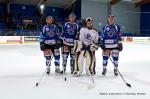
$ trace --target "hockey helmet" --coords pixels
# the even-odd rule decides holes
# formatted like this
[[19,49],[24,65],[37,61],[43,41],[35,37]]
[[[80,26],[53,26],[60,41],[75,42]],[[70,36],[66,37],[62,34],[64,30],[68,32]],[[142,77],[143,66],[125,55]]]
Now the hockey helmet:
[[111,13],[108,17],[108,18],[112,17],[116,17],[112,14]]
[[50,19],[54,20],[55,19],[51,16],[47,16],[46,18],[47,19],[45,20]]
[[85,21],[86,21],[86,23],[90,21],[94,21],[93,20],[91,17],[87,17]]
[[71,13],[70,12],[69,17],[75,17],[76,19],[76,17],[75,13]]

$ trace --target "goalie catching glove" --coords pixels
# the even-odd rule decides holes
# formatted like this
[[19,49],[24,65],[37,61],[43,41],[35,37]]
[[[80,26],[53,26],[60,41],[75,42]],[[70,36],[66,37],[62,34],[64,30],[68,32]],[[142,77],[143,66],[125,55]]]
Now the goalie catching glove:
[[99,46],[94,44],[93,43],[90,47],[91,52],[92,51],[96,51],[97,50]]

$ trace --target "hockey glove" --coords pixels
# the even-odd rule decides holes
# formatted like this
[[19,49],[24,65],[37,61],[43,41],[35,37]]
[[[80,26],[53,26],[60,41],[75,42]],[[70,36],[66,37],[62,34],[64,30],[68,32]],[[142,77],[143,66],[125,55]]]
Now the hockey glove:
[[55,49],[56,47],[57,49],[61,47],[63,45],[63,41],[60,39],[58,40],[57,41]]
[[122,43],[119,43],[118,46],[118,50],[121,51],[123,50],[123,46]]
[[96,51],[98,49],[98,45],[92,44],[90,47],[91,52],[92,51]]
[[100,43],[101,50],[102,48],[104,51],[105,47],[104,43]]
[[40,47],[41,51],[44,51],[45,50],[45,46],[44,42],[40,42]]

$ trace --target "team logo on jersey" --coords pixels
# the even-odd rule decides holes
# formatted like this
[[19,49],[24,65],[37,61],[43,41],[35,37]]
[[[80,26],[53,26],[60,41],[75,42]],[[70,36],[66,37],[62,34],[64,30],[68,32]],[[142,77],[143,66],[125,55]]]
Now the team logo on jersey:
[[48,26],[46,29],[45,27],[45,31],[48,32],[49,30]]
[[90,34],[86,34],[88,35],[85,35],[85,39],[89,41],[92,40],[92,36]]
[[106,31],[109,31],[111,29],[108,27],[107,26]]
[[69,33],[69,35],[75,35],[75,31],[73,30],[75,30],[74,26],[68,25],[67,24],[67,29]]
[[107,31],[107,35],[110,37],[112,37],[116,35],[116,31],[115,28],[111,28],[107,27],[106,29]]
[[50,37],[54,37],[55,34],[53,30],[50,29],[48,33],[47,31],[48,36]]
[[108,34],[108,36],[113,37],[115,32],[113,31],[109,31]]
[[74,31],[77,31],[77,25],[74,25],[73,28]]
[[67,29],[70,29],[72,27],[69,25],[67,25]]

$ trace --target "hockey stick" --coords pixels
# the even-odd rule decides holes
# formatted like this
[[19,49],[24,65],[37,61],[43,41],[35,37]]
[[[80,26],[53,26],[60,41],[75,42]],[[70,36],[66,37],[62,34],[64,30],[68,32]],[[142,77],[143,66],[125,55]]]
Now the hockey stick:
[[46,73],[46,69],[44,72],[37,83],[36,82],[36,87],[39,85],[43,78]]
[[[47,70],[45,70],[39,80],[38,82],[37,80],[36,87],[39,85],[43,78],[46,73]],[[52,58],[53,60],[53,55],[50,60],[50,65],[51,63]]]
[[63,66],[63,75],[65,83],[67,80],[67,78],[65,74],[65,66]]
[[[127,86],[131,88],[131,84],[127,83],[126,81],[118,69],[117,70],[117,71],[122,79],[126,85]],[[111,58],[110,56],[109,58],[113,64],[114,66],[115,64]]]
[[92,85],[88,85],[88,89],[91,89],[95,87],[95,82],[93,77],[89,71],[89,75],[90,77],[88,78],[92,81]]

